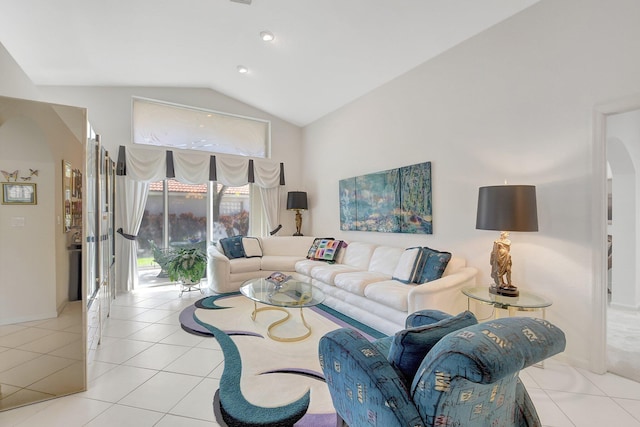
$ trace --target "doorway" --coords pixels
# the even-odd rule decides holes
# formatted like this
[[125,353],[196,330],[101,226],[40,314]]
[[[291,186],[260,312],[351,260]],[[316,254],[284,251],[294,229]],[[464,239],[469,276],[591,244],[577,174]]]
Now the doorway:
[[606,350],[606,367],[608,371],[640,382],[640,298],[639,273],[637,269],[640,238],[637,233],[640,228],[638,212],[639,189],[637,168],[640,163],[640,108],[622,113],[610,114],[606,119],[606,136],[605,140],[607,169],[607,198],[608,202],[607,227],[607,279],[606,324],[607,345]]

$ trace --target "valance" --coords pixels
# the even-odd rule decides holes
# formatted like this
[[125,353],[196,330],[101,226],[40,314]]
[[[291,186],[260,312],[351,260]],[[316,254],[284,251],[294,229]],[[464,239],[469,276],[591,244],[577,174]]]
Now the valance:
[[182,182],[192,184],[199,184],[208,181],[216,181],[222,184],[235,187],[242,186],[248,183],[253,183],[262,188],[272,188],[285,184],[284,175],[284,165],[267,159],[251,159],[246,157],[226,155],[213,155],[185,150],[175,150],[169,151],[120,146],[118,155],[117,174],[127,176],[135,181],[152,182],[168,178],[174,178]]

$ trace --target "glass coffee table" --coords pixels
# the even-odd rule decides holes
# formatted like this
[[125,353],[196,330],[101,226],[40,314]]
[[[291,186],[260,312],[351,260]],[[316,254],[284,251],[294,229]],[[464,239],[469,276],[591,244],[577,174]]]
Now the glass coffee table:
[[[259,278],[246,281],[240,288],[240,292],[246,297],[254,301],[254,309],[250,316],[254,322],[258,313],[267,310],[275,310],[284,312],[287,316],[268,325],[268,336],[274,340],[284,342],[292,342],[302,340],[310,336],[312,332],[311,328],[307,323],[303,314],[303,308],[316,306],[324,301],[325,295],[322,291],[314,287],[310,284],[292,279],[287,280],[286,282],[277,284],[264,278]],[[299,308],[301,321],[307,331],[305,334],[295,337],[281,337],[273,333],[273,330],[284,323],[288,321],[291,316],[287,308]],[[257,303],[261,303],[267,305],[267,307],[257,307]]]

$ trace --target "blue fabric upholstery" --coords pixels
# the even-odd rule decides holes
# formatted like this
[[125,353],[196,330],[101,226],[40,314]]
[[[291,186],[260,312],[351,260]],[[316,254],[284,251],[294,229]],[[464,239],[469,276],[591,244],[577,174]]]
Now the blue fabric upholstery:
[[388,360],[396,369],[400,371],[405,379],[410,382],[414,377],[423,359],[435,344],[446,335],[459,329],[477,324],[476,316],[468,310],[455,316],[449,316],[439,321],[425,325],[409,328],[396,333],[392,341],[388,354]]
[[334,406],[337,412],[349,426],[397,426],[401,425],[414,426],[423,426],[420,416],[409,395],[408,390],[403,380],[378,349],[359,333],[349,328],[334,330],[322,337],[319,345],[320,353],[320,363],[330,390]]
[[452,317],[452,315],[438,310],[421,310],[411,314],[406,318],[405,325],[406,328],[410,328],[415,327],[422,326],[435,323],[442,320]]
[[244,258],[245,256],[244,248],[242,238],[243,240],[243,236],[234,236],[232,237],[224,238],[219,240],[222,247],[225,255],[230,259],[240,258]]
[[424,283],[441,278],[452,256],[451,252],[439,251],[427,247],[423,247],[422,250],[422,258],[421,256],[422,264],[420,270],[421,272],[418,276],[416,283]]
[[[517,374],[520,370],[563,351],[566,343],[564,333],[552,324],[541,319],[523,318],[506,318],[466,327],[450,333],[434,345],[423,360],[408,390],[401,376],[379,351],[377,346],[352,330],[342,329],[328,333],[320,341],[320,360],[336,411],[350,427],[364,426],[539,426],[540,422],[534,407]],[[414,320],[426,321],[442,315],[436,312],[427,313],[423,316],[416,315]]]

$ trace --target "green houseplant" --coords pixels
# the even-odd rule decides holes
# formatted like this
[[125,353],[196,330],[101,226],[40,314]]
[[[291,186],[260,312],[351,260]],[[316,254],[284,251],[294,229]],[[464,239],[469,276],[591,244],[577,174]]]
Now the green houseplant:
[[198,283],[204,277],[207,263],[207,256],[200,248],[186,248],[177,250],[173,256],[169,260],[166,265],[166,270],[171,281],[181,281],[184,283]]

